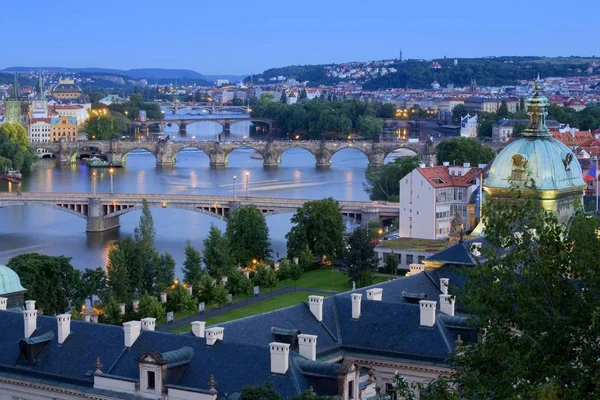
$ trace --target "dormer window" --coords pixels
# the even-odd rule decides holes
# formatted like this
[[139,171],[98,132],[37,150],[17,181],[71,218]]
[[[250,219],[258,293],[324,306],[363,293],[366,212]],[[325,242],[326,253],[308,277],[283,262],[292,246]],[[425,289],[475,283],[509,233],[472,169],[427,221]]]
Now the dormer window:
[[516,183],[523,183],[526,179],[526,171],[527,159],[524,155],[520,154],[516,154],[512,156],[513,164],[512,169],[511,180]]
[[432,181],[438,184],[444,184],[445,182],[440,178],[439,178],[435,177],[437,178],[432,178]]
[[147,371],[147,389],[152,390],[154,390],[156,387],[156,375],[154,371]]

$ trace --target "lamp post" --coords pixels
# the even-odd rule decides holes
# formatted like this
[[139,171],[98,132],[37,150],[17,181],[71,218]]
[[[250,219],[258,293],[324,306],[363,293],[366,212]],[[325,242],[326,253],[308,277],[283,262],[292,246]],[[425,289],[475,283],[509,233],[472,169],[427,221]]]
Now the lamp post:
[[114,169],[111,167],[110,169],[109,167],[110,183],[110,192],[112,195],[113,191],[113,173]]
[[96,193],[96,174],[94,171],[92,175],[93,182],[92,187],[93,185],[93,194],[95,197]]
[[246,182],[245,186],[246,192],[246,197],[248,197],[249,187],[249,174],[250,173],[246,172]]
[[237,186],[236,182],[237,180],[237,176],[235,175],[233,176],[234,186],[234,201],[237,201]]

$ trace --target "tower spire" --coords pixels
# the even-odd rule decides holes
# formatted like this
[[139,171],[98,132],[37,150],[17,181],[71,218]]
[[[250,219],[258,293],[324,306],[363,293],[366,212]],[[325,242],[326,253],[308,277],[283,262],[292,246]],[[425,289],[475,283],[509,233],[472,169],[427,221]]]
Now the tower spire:
[[18,81],[18,73],[16,72],[15,71],[13,85],[12,89],[11,98],[15,99],[19,99],[20,97],[20,91]]
[[534,93],[531,98],[528,99],[528,104],[527,111],[530,116],[530,123],[527,129],[523,133],[524,136],[533,137],[547,137],[551,136],[549,130],[546,125],[546,117],[548,114],[548,109],[549,103],[547,98],[541,93],[542,89],[542,81],[538,75],[534,85]]
[[38,85],[37,89],[38,93],[37,96],[38,100],[44,100],[44,94],[43,75],[41,71],[39,73],[38,81]]

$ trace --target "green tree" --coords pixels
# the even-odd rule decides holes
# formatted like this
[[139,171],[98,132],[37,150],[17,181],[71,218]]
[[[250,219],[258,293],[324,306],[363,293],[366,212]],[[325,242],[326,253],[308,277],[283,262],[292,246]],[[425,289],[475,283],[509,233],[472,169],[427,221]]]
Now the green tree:
[[261,260],[269,258],[270,253],[269,230],[264,216],[258,208],[254,205],[248,205],[239,207],[231,212],[227,224],[226,235],[230,243],[235,244],[231,248],[231,252],[235,263],[242,265],[249,265],[253,259]]
[[371,200],[395,201],[396,203],[399,199],[399,181],[418,166],[421,161],[418,156],[412,157],[398,157],[391,163],[380,166],[368,166],[365,175],[364,189],[368,193]]
[[108,280],[107,284],[111,298],[120,303],[125,303],[129,301],[132,296],[128,273],[125,254],[123,249],[119,246],[115,246],[109,250],[107,270],[108,272]]
[[71,320],[82,321],[83,319],[82,315],[78,308],[74,306],[73,305],[70,309]]
[[135,228],[134,233],[135,242],[138,249],[138,254],[141,270],[141,289],[150,292],[154,289],[156,274],[155,270],[157,254],[154,243],[156,234],[152,215],[147,200],[143,198],[142,205],[142,214],[140,218],[139,225]]
[[356,282],[358,286],[366,286],[372,284],[372,274],[377,267],[378,263],[377,255],[374,251],[373,246],[365,230],[360,226],[350,235],[344,259],[345,263],[345,272],[349,277],[351,282]]
[[5,123],[0,126],[0,168],[13,168],[24,171],[29,170],[32,164],[36,161],[36,157],[32,148],[30,148],[25,129],[19,124]]
[[122,250],[122,256],[124,259],[123,263],[127,266],[127,284],[131,293],[138,291],[142,286],[142,263],[141,250],[134,238],[130,236],[128,236],[117,242],[116,247]]
[[21,124],[17,123],[7,123],[0,124],[0,133],[4,138],[6,140],[11,141],[15,143],[19,146],[22,151],[26,150],[30,144],[27,136],[27,132]]
[[156,296],[149,295],[146,291],[139,300],[138,310],[138,314],[143,318],[149,317],[158,319],[165,315],[165,310],[162,304],[161,305]]
[[79,271],[75,270],[71,264],[71,259],[63,256],[49,256],[36,253],[26,253],[11,258],[7,264],[20,277],[21,285],[27,289],[25,296],[26,300],[36,300],[36,307],[48,315],[64,313],[70,309],[71,301],[77,296],[80,283],[80,276]]
[[372,116],[363,116],[361,115],[358,119],[358,123],[357,130],[360,135],[364,138],[371,139],[375,139],[379,138],[383,131],[383,123],[381,119],[376,118]]
[[279,267],[277,272],[277,276],[280,282],[281,281],[286,281],[289,277],[290,279],[290,272],[291,264],[289,259],[285,258],[279,261]]
[[376,116],[379,118],[384,118],[388,119],[395,118],[396,114],[396,107],[394,104],[390,103],[383,103],[385,104],[380,104],[376,109]]
[[260,263],[258,266],[254,276],[254,283],[262,288],[272,288],[276,286],[278,282],[277,276],[273,269],[268,265],[263,264],[265,263]]
[[302,271],[306,272],[314,269],[320,267],[316,262],[315,256],[308,246],[309,245],[305,245],[299,252],[297,255],[298,259],[298,264]]
[[[240,294],[244,294],[246,295],[251,294],[252,288],[252,282],[246,276],[242,271],[236,270],[232,270],[227,277],[228,277],[227,282],[225,286],[228,292],[234,295]],[[250,289],[250,293],[248,293],[249,287]]]
[[99,296],[99,294],[106,290],[107,284],[106,277],[107,279],[106,273],[103,268],[99,267],[95,269],[86,268],[82,274],[81,279],[81,291],[82,297],[89,299],[91,305],[93,306],[94,302],[93,300],[94,296]]
[[110,113],[103,110],[91,110],[82,128],[86,134],[88,140],[96,139],[97,140],[109,140],[117,138],[128,131],[130,126],[129,122],[125,116],[119,113]]
[[486,164],[492,160],[495,156],[494,150],[480,143],[478,140],[469,138],[457,137],[440,142],[437,146],[437,159],[441,162],[448,162],[451,164],[461,165],[464,163],[470,163],[473,165]]
[[107,302],[104,307],[104,314],[106,321],[110,324],[117,325],[121,323],[122,317],[121,313],[120,304],[115,298],[111,296]]
[[507,117],[509,116],[509,112],[508,105],[506,100],[503,100],[502,99],[501,104],[497,110],[496,113],[499,117]]
[[166,307],[167,311],[174,311],[178,312],[182,311],[193,312],[197,309],[197,303],[196,299],[192,297],[189,293],[187,289],[181,284],[177,284],[169,289]]
[[214,283],[212,278],[206,274],[200,279],[198,284],[199,288],[199,298],[206,302],[210,302],[214,297],[214,292],[217,285]]
[[287,95],[285,90],[282,90],[280,98],[280,102],[286,104],[287,102]]
[[290,269],[289,276],[293,283],[294,288],[294,292],[296,289],[296,283],[302,276],[304,272],[303,268],[299,264],[291,263],[290,265]]
[[199,289],[200,280],[205,276],[205,272],[202,268],[201,263],[202,259],[199,252],[191,245],[190,241],[187,240],[185,250],[185,258],[184,265],[182,269],[184,276],[184,280],[188,285],[193,285],[193,289],[196,293]]
[[521,111],[526,111],[525,99],[523,95],[522,97],[521,95],[519,103],[519,107],[518,111],[523,112]]
[[451,121],[455,124],[460,124],[462,118],[468,114],[469,114],[469,111],[467,107],[463,104],[458,104],[452,109],[451,116]]
[[204,241],[203,257],[203,261],[207,269],[210,276],[218,279],[229,274],[234,267],[235,262],[232,256],[232,253],[228,238],[222,234],[220,230],[213,223],[211,225],[208,236]]
[[170,286],[174,279],[175,275],[175,269],[176,263],[172,256],[167,252],[155,258],[155,266],[154,268],[156,272],[155,285],[155,292],[161,292]]
[[212,299],[211,299],[213,303],[221,309],[223,307],[228,304],[228,296],[229,294],[224,286],[220,284],[218,284],[214,286],[214,287]]
[[294,225],[288,234],[286,234],[288,255],[298,256],[300,252],[306,245],[315,254],[321,257],[323,262],[323,257],[328,257],[332,259],[342,255],[343,251],[343,235],[345,228],[339,204],[332,198],[305,202],[302,206],[298,208],[291,221]]
[[251,385],[243,387],[240,395],[239,400],[283,400],[282,396],[274,389],[272,382],[266,382],[261,385]]

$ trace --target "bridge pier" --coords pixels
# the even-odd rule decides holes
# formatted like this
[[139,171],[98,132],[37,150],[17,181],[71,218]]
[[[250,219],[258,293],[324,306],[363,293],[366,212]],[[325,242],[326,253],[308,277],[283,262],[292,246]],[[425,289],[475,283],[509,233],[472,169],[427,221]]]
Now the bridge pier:
[[223,133],[226,135],[229,135],[231,132],[231,123],[227,122],[224,122],[222,125],[223,129]]
[[68,153],[63,151],[58,151],[60,152],[55,153],[55,156],[56,164],[60,166],[69,165],[73,163],[72,159],[72,155]]
[[383,152],[378,152],[368,155],[368,161],[370,166],[380,166],[384,165],[385,155]]
[[322,155],[320,156],[316,156],[316,162],[315,164],[316,168],[320,168],[321,169],[326,168],[330,168],[331,166],[331,156],[326,155]]
[[275,168],[279,167],[280,163],[279,161],[280,159],[280,155],[272,152],[267,152],[263,154],[261,154],[263,158],[263,167],[266,168]]
[[380,221],[379,213],[377,212],[369,212],[365,210],[361,213],[361,226],[367,226],[369,222],[374,221]]
[[101,232],[116,228],[120,226],[119,216],[111,217],[103,217],[103,208],[101,203],[100,198],[89,198],[88,203],[88,212],[86,230],[88,232]]
[[187,124],[183,122],[181,122],[179,126],[179,132],[181,135],[185,135],[187,132]]
[[125,160],[123,160],[123,156],[121,153],[115,152],[108,152],[110,153],[106,154],[107,159],[109,162],[118,163],[125,163]]
[[225,153],[220,152],[209,152],[210,167],[217,168],[222,168],[227,166],[227,162]]

